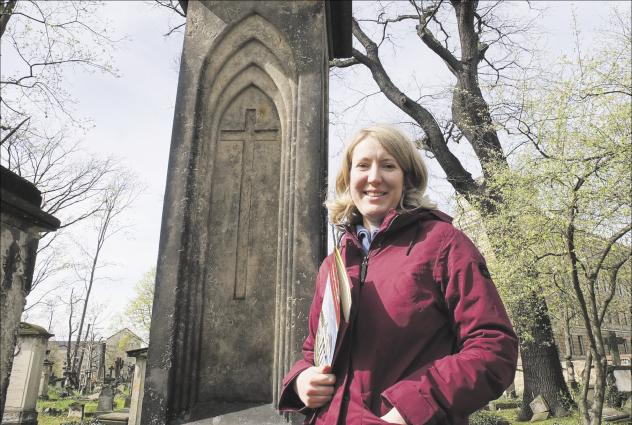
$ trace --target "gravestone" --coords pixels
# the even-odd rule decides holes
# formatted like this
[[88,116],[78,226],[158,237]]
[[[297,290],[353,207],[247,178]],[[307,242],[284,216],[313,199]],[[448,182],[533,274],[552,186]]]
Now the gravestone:
[[135,364],[133,368],[133,372],[131,388],[131,396],[129,408],[129,425],[141,425],[141,413],[143,401],[146,365],[147,361],[147,348],[141,348],[139,349],[127,351],[127,356],[135,358]]
[[3,425],[37,425],[37,415],[36,406],[48,339],[52,336],[43,327],[21,322],[19,328],[16,350],[17,354],[14,358],[6,398],[5,407],[1,421]]
[[46,357],[43,363],[42,373],[41,378],[39,389],[39,398],[44,400],[48,400],[48,392],[49,384],[52,372],[52,368],[54,363],[47,358],[51,350],[46,350]]
[[98,413],[102,413],[109,412],[113,411],[113,405],[114,393],[113,388],[109,385],[103,385],[103,386],[99,395],[97,410]]
[[621,366],[621,359],[619,351],[619,344],[622,344],[624,340],[622,337],[618,337],[615,331],[609,331],[608,333],[607,342],[608,346],[609,346],[612,358],[612,364],[615,366]]
[[325,196],[327,157],[327,99],[328,59],[351,55],[351,2],[299,1],[205,1],[188,3],[185,43],[183,48],[166,190],[142,415],[146,424],[186,423],[196,421],[261,424],[264,416],[274,423],[286,422],[275,410],[282,377],[301,354],[301,344],[307,333],[307,319],[317,268],[326,252],[325,212],[322,206]]
[[550,409],[547,402],[542,395],[538,395],[529,405],[533,413],[533,415],[530,421],[533,422],[546,419],[550,416]]
[[59,220],[41,210],[42,196],[35,186],[0,165],[0,324],[0,418],[3,416],[10,372],[12,368],[13,356],[20,320],[25,303],[26,296],[30,292],[40,232],[56,230],[60,224]]
[[84,411],[85,405],[81,403],[76,402],[69,404],[69,409],[67,417],[69,418],[78,419],[82,421],[84,417]]
[[617,391],[624,393],[628,393],[632,392],[632,374],[630,366],[614,366],[613,369],[613,374]]

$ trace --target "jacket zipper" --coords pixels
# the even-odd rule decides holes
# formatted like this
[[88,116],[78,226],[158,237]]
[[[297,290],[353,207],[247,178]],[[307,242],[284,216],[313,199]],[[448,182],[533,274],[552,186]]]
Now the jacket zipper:
[[366,277],[368,266],[369,256],[367,252],[367,255],[363,257],[362,264],[361,262],[360,277],[360,281],[359,283],[361,288],[364,285]]

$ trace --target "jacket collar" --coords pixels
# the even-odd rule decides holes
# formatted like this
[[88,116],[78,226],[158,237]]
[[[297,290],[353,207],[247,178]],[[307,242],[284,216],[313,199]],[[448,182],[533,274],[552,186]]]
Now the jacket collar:
[[[453,218],[439,210],[420,207],[409,211],[399,212],[393,208],[387,214],[381,224],[378,231],[375,236],[394,232],[415,222],[430,220],[438,220],[451,223]],[[342,239],[349,239],[358,246],[361,246],[357,237],[354,225],[349,224],[344,226],[344,234]]]

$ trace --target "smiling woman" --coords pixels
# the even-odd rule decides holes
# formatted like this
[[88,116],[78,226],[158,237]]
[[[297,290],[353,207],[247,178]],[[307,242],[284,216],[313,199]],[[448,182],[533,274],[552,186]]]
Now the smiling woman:
[[303,346],[304,358],[298,361],[284,379],[279,405],[280,410],[304,412],[307,416],[306,423],[323,425],[423,424],[437,423],[466,424],[468,415],[498,396],[513,380],[517,358],[517,339],[485,265],[485,260],[467,237],[452,226],[450,217],[439,211],[424,195],[428,180],[426,167],[411,142],[399,131],[384,125],[361,130],[348,146],[336,182],[336,198],[327,203],[331,222],[343,232],[339,247],[351,284],[351,310],[348,324],[341,327],[332,365],[314,366],[314,340],[332,256],[327,257],[321,266],[309,318],[310,332]]

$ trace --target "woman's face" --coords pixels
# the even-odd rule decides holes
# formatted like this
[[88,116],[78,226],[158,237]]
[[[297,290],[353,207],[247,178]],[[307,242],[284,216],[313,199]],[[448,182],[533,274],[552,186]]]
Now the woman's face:
[[350,191],[352,200],[363,217],[364,226],[370,230],[377,229],[390,209],[397,206],[402,196],[404,183],[404,175],[403,171],[393,156],[383,148],[379,141],[369,136],[357,144],[353,150],[350,174]]

